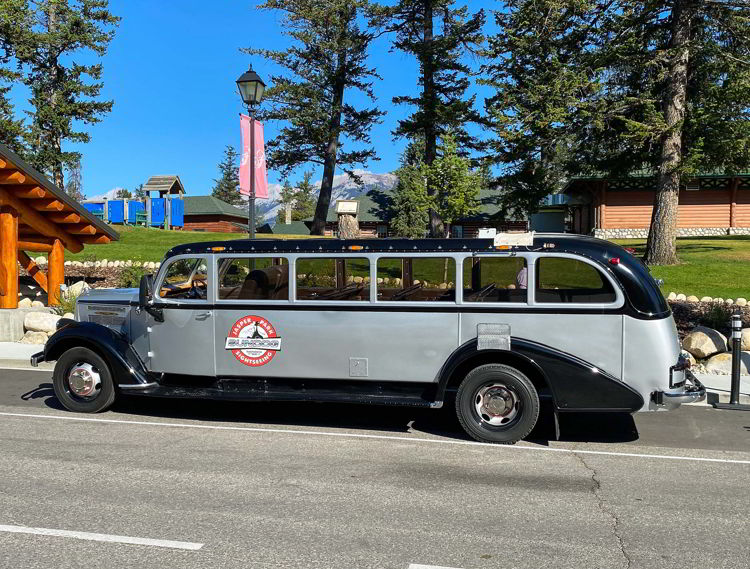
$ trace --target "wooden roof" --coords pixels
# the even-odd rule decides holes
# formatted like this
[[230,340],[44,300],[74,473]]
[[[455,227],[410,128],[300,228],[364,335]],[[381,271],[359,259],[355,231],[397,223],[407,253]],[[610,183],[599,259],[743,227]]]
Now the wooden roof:
[[86,210],[82,205],[48,180],[45,176],[35,169],[4,145],[0,144],[0,206],[8,206],[19,213],[19,249],[24,242],[44,243],[59,239],[67,249],[74,253],[82,251],[84,244],[103,244],[118,239],[119,235],[105,223]]
[[184,194],[185,190],[178,175],[158,175],[156,176],[151,176],[147,182],[143,187],[143,190],[147,192],[156,191],[160,193],[173,194]]

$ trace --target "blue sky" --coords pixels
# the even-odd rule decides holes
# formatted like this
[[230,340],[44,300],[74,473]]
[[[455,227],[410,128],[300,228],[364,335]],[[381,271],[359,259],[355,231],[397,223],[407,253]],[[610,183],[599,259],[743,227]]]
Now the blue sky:
[[[115,187],[133,188],[154,174],[179,174],[190,196],[210,193],[225,144],[240,145],[239,113],[244,109],[234,81],[250,65],[266,80],[274,72],[269,63],[238,52],[243,47],[283,48],[288,40],[282,35],[280,14],[255,9],[256,2],[220,0],[208,4],[194,0],[155,1],[151,0],[111,0],[109,9],[123,19],[104,59],[103,97],[116,101],[113,111],[98,124],[84,127],[92,138],[90,143],[78,146],[67,143],[66,149],[76,149],[83,153],[83,179],[85,195],[91,196],[103,193]],[[374,84],[379,107],[387,112],[383,123],[373,129],[373,139],[380,161],[370,163],[367,168],[378,173],[396,169],[404,141],[393,141],[390,132],[409,109],[392,105],[391,98],[396,95],[418,92],[416,63],[402,52],[389,53],[389,41],[383,38],[371,47],[372,62],[384,79]],[[12,91],[18,112],[27,106],[28,93],[19,88]],[[470,0],[471,10],[491,7],[494,2]],[[267,124],[266,139],[276,134],[275,125]],[[362,99],[349,90],[345,96],[355,103]],[[269,170],[269,182],[280,182],[279,176]],[[314,179],[321,179],[322,168],[314,168]]]

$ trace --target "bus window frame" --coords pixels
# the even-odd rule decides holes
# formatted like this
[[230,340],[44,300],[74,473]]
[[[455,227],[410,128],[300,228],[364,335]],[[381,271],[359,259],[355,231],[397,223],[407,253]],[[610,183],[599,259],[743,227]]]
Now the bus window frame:
[[261,304],[266,305],[285,305],[289,304],[291,295],[291,281],[288,287],[288,295],[287,299],[221,299],[219,293],[221,273],[220,261],[235,259],[286,259],[290,278],[292,274],[292,263],[289,254],[278,254],[218,253],[214,253],[212,263],[217,279],[217,283],[215,287],[214,302],[218,305],[229,308],[233,305]]

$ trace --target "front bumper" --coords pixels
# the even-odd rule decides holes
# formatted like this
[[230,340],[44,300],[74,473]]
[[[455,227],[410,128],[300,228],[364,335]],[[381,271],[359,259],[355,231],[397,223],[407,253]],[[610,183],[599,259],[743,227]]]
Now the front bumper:
[[658,391],[653,394],[653,400],[658,405],[663,405],[669,407],[676,407],[682,404],[698,402],[704,400],[706,396],[706,389],[690,370],[684,370],[685,377],[684,381],[665,391]]
[[39,363],[46,361],[45,359],[45,355],[44,350],[40,352],[36,353],[31,356],[30,361],[31,366],[36,367],[38,367]]

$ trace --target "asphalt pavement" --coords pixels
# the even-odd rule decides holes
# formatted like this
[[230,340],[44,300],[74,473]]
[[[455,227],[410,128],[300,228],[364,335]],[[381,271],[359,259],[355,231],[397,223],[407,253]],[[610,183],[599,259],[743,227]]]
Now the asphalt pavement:
[[569,415],[562,418],[560,440],[554,440],[552,424],[542,424],[528,440],[513,446],[484,445],[467,440],[449,410],[421,410],[345,405],[284,404],[125,399],[108,412],[94,416],[69,413],[53,397],[49,371],[0,369],[0,567],[327,568],[422,569],[426,567],[469,569],[520,567],[748,567],[750,558],[750,413],[689,406],[672,412],[626,415]]

